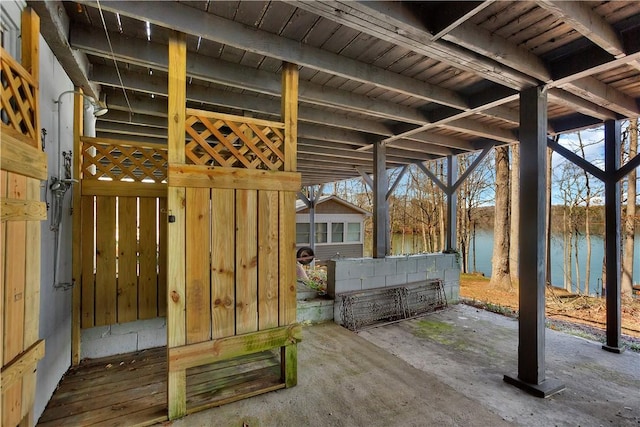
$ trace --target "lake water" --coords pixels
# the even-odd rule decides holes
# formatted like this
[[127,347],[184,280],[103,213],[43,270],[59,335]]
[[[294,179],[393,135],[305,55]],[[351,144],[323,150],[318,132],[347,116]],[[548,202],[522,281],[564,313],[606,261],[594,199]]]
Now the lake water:
[[[476,235],[476,269],[487,277],[491,276],[491,262],[493,247],[493,230],[477,230]],[[591,236],[591,261],[590,294],[600,294],[602,283],[602,268],[604,248],[603,238],[599,236]],[[565,270],[563,252],[563,240],[561,235],[552,236],[551,247],[551,266],[552,282],[555,286],[563,287]],[[394,234],[392,248],[394,254],[409,253],[421,252],[422,240],[420,235],[404,235],[404,249],[401,251],[402,239],[402,234]],[[586,241],[583,236],[579,241],[579,258],[581,283],[579,288],[584,289],[586,255]],[[640,283],[640,233],[638,233],[635,240],[634,273],[634,283]],[[473,242],[470,242],[471,248],[469,256],[469,271],[473,270]],[[575,272],[573,272],[573,290],[576,291]],[[575,260],[570,268],[575,269]]]

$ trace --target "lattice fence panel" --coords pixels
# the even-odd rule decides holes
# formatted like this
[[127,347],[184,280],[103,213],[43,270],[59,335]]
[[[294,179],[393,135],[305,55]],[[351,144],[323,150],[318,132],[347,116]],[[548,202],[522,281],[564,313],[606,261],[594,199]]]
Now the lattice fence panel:
[[31,75],[3,49],[1,49],[1,70],[0,74],[1,90],[1,105],[0,116],[3,123],[13,128],[21,134],[28,136],[30,140],[38,141],[39,126],[37,120],[38,85]]
[[187,134],[192,138],[187,142],[185,152],[188,162],[193,164],[241,168],[283,171],[285,155],[283,148],[284,142],[284,123],[267,121],[244,117],[188,109],[185,126]]
[[82,171],[83,179],[91,179],[95,180],[107,178],[116,181],[153,182],[159,183],[166,182],[168,162],[167,149],[162,147],[131,145],[126,142],[121,143],[114,141],[105,142],[94,138],[83,138],[82,153],[83,158],[82,165]]

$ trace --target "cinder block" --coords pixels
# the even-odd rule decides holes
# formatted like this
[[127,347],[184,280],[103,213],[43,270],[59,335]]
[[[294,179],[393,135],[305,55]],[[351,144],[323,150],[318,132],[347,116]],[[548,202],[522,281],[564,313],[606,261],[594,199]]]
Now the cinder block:
[[99,339],[91,340],[86,340],[82,336],[81,355],[82,358],[91,358],[102,357],[136,351],[137,347],[138,336],[134,333],[119,335],[109,335]]
[[353,279],[356,278],[365,278],[374,276],[374,265],[369,260],[364,262],[360,262],[351,264],[349,268],[349,278]]
[[443,279],[445,283],[454,282],[459,282],[460,276],[460,271],[456,268],[452,268],[450,269],[446,269],[444,272]]
[[448,303],[457,303],[459,300],[459,285],[453,285],[449,286],[445,286],[445,293],[447,300]]
[[334,275],[336,280],[344,280],[350,278],[349,273],[350,267],[353,261],[340,260],[342,261],[335,262],[335,266]]
[[327,293],[332,297],[336,296],[335,295],[335,279],[336,265],[336,261],[330,260],[327,264]]
[[417,273],[417,260],[410,257],[408,257],[403,260],[398,260],[396,267],[397,274],[404,273]]
[[387,258],[385,259],[379,259],[375,260],[374,267],[374,276],[387,276],[396,274],[396,260],[394,259],[392,260]]
[[434,271],[436,268],[436,256],[432,255],[433,254],[429,254],[422,257],[417,260],[417,271],[419,272]]
[[362,290],[362,279],[358,278],[353,278],[355,279],[350,279],[346,280],[336,281],[335,292],[336,295],[342,293],[352,291],[357,291]]
[[370,289],[382,288],[386,286],[386,281],[385,276],[379,276],[375,275],[377,276],[364,278],[362,284],[362,288],[363,290]]
[[439,254],[436,259],[436,269],[439,270],[444,270],[449,269],[453,267],[453,262],[455,258],[455,254]]
[[142,329],[145,321],[139,320],[140,321],[135,321],[118,324],[111,325],[111,335],[122,335],[136,332]]
[[422,272],[412,273],[407,274],[407,283],[424,282],[428,280],[427,277],[427,272],[423,271]]
[[387,287],[394,286],[403,285],[407,283],[407,274],[405,273],[403,274],[398,274],[390,276],[386,276],[386,285]]
[[334,309],[333,307],[334,313],[333,318],[335,323],[339,324],[340,325],[344,325],[344,322],[342,316],[342,312],[341,308],[342,302],[341,304],[341,300],[339,297],[334,300]]
[[138,334],[138,350],[146,349],[151,348],[163,346],[167,346],[167,332],[166,327],[162,327],[158,328],[152,329],[147,329],[141,330]]
[[100,326],[81,330],[81,341],[88,340],[94,340],[101,339],[111,334],[111,326],[107,325],[108,326]]
[[442,280],[443,278],[443,272],[441,271],[431,271],[427,272],[427,280],[439,279]]

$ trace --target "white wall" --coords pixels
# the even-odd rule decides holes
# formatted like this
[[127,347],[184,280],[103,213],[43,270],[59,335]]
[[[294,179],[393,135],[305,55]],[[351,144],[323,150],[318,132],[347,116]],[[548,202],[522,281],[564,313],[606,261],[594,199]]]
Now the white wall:
[[[55,233],[50,229],[52,214],[49,208],[47,221],[43,221],[42,226],[40,317],[40,338],[44,339],[46,344],[45,356],[38,365],[36,396],[34,411],[35,420],[39,418],[62,376],[70,366],[71,358],[71,290],[55,290],[53,284]],[[64,95],[60,106],[61,124],[60,139],[58,135],[58,106],[54,102],[63,91],[75,89],[67,76],[44,40],[40,36],[40,111],[41,127],[46,129],[47,134],[43,141],[48,158],[48,171],[49,177],[58,175],[58,169],[61,159],[58,155],[58,147],[61,142],[60,152],[72,150],[73,144],[73,95]],[[60,236],[61,240],[58,282],[71,282],[71,218],[70,214],[71,190],[65,195]],[[51,206],[51,192],[46,190],[47,183],[43,183],[41,191],[42,201],[46,198]]]

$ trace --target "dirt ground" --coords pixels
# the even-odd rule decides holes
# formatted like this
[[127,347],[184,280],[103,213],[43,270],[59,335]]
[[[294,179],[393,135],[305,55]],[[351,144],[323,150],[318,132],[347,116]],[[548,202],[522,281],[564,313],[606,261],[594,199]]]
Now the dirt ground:
[[[604,331],[606,323],[606,306],[604,298],[591,297],[571,294],[561,288],[547,287],[546,294],[546,315],[547,319],[570,322],[587,325]],[[518,308],[518,290],[505,291],[489,287],[489,278],[480,276],[462,274],[460,280],[460,296],[465,299],[478,302],[482,305],[488,305],[488,310],[500,312],[516,312]],[[622,320],[622,334],[640,339],[640,299],[627,297],[622,300],[621,316]]]

